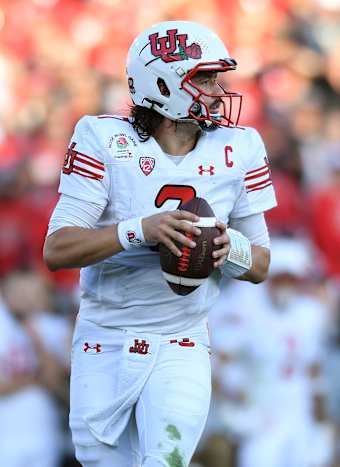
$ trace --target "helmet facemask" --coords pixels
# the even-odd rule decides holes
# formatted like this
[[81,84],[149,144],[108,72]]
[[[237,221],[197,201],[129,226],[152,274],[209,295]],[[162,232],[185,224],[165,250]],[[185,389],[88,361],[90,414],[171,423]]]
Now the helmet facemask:
[[[193,100],[188,110],[188,116],[186,120],[197,121],[203,130],[207,131],[215,129],[220,126],[227,127],[238,127],[242,104],[242,95],[238,93],[226,91],[221,84],[217,83],[220,92],[212,93],[208,93],[192,80],[200,72],[224,72],[236,69],[236,61],[232,59],[228,59],[215,62],[201,62],[186,74],[181,83],[181,88],[191,96]],[[219,99],[222,112],[216,113],[211,113],[208,106],[202,98],[202,96]]]

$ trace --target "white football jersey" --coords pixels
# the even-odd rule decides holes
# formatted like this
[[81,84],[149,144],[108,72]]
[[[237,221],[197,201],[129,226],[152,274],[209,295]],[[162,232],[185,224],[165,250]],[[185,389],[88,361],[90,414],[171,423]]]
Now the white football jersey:
[[[268,161],[263,143],[256,130],[249,128],[242,129],[220,128],[213,132],[203,133],[194,149],[177,164],[164,153],[154,138],[141,142],[128,119],[106,115],[84,117],[78,122],[66,156],[59,189],[60,193],[100,205],[103,212],[95,227],[108,226],[133,217],[147,216],[163,211],[178,209],[180,204],[196,196],[204,198],[209,202],[217,217],[226,223],[232,218],[238,218],[265,211],[276,205]],[[80,313],[85,318],[102,325],[160,332],[176,332],[194,325],[204,317],[218,295],[218,285],[220,274],[216,272],[192,293],[184,297],[175,295],[162,277],[158,252],[146,246],[122,252],[96,264],[83,268],[81,272],[81,285],[83,296]]]

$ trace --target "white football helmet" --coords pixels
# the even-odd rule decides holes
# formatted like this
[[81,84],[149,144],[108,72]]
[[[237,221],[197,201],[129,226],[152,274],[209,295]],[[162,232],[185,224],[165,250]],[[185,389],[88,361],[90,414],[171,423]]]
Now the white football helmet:
[[[218,126],[237,127],[242,103],[242,96],[238,93],[226,91],[220,84],[217,93],[209,94],[191,80],[200,71],[211,71],[222,72],[236,69],[236,61],[230,57],[226,47],[218,36],[207,28],[197,23],[186,21],[167,21],[155,25],[141,33],[134,41],[129,50],[127,61],[127,71],[130,94],[134,104],[153,109],[164,116],[172,120],[197,121],[203,129],[212,129]],[[219,98],[223,109],[220,114],[211,114],[208,107],[203,101],[202,96]]]

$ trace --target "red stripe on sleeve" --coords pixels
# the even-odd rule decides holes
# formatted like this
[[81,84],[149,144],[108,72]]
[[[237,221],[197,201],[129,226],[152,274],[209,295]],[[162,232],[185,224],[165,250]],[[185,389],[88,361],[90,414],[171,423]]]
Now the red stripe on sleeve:
[[267,169],[263,171],[258,173],[258,174],[247,176],[245,177],[245,181],[250,180],[261,177],[265,175],[270,173],[269,169]]
[[262,190],[263,189],[267,187],[272,185],[272,181],[270,180],[271,181],[267,182],[263,185],[256,188],[255,188],[248,190],[247,189],[247,193],[254,191]]
[[87,169],[74,165],[73,166],[74,171],[77,170],[79,174],[79,171],[84,172],[86,174],[88,174],[96,178],[97,179],[102,179],[105,177],[101,174],[98,174]]
[[99,160],[96,159],[83,153],[76,151],[75,151],[77,155],[79,155],[84,157],[88,159],[94,163],[98,165],[104,170],[104,163]]
[[77,154],[74,159],[80,162],[92,167],[104,172],[105,170],[103,165],[99,165],[96,163],[91,162],[83,158],[78,156],[81,153],[77,153]]
[[94,175],[87,175],[83,173],[76,171],[78,170],[73,170],[72,174],[73,173],[74,173],[78,175],[80,175],[86,178],[97,180],[99,180],[102,178]]
[[256,187],[268,182],[271,181],[270,175],[268,178],[260,182],[255,183],[248,185],[246,185],[246,189],[248,190],[253,188],[257,188]]
[[251,173],[257,172],[264,169],[270,167],[268,166],[270,165],[266,164],[263,166],[258,168],[247,172],[246,175],[253,174]]

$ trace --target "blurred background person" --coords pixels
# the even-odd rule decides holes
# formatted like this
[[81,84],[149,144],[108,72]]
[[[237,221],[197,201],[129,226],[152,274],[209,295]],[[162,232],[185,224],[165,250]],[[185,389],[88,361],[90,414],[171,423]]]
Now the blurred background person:
[[319,187],[311,194],[310,205],[310,216],[311,232],[313,240],[323,254],[327,275],[334,278],[336,281],[340,281],[340,185],[340,113],[339,111],[337,126],[338,138],[338,142],[331,146],[327,153],[328,157],[330,174],[326,182],[323,186]]
[[70,327],[67,320],[52,313],[48,288],[39,275],[31,271],[14,271],[2,282],[2,301],[0,307],[0,436],[1,464],[7,467],[19,467],[25,465],[32,467],[56,467],[60,465],[64,448],[62,423],[59,406],[68,400],[66,379],[69,371],[69,353]]
[[[311,251],[302,239],[273,239],[271,248],[272,256],[269,279],[265,283],[255,287],[233,282],[222,292],[222,296],[211,314],[211,325],[215,331],[211,334],[215,381],[215,389],[210,420],[206,428],[213,436],[207,439],[205,449],[210,449],[211,439],[216,443],[216,434],[233,441],[238,445],[238,458],[223,464],[244,467],[326,467],[331,465],[335,447],[335,434],[334,427],[326,415],[325,406],[324,362],[327,341],[331,330],[331,312],[315,294],[314,285],[318,278],[312,273],[316,263]],[[208,461],[203,465],[214,466],[213,462]]]

